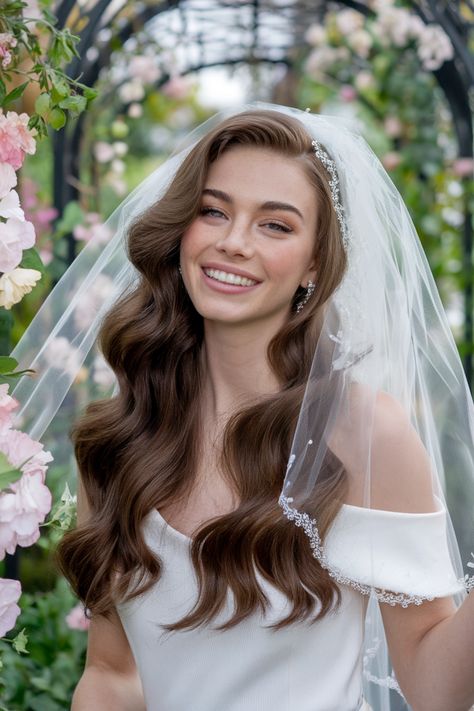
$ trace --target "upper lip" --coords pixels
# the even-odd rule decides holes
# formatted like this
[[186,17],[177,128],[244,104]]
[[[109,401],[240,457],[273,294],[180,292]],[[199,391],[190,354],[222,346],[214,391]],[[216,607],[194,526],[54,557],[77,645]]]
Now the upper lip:
[[219,264],[214,262],[210,262],[202,265],[203,269],[207,268],[214,269],[238,275],[244,277],[248,278],[255,281],[261,281],[253,275],[241,269],[239,269],[231,265],[227,265]]

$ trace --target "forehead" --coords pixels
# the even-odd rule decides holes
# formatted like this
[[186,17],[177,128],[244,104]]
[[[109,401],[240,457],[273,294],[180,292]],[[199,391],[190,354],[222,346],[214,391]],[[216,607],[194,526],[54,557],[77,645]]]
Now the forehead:
[[210,166],[205,183],[205,187],[217,188],[229,193],[235,199],[241,199],[250,203],[264,202],[270,200],[290,202],[300,209],[303,214],[309,215],[316,210],[316,193],[300,161],[269,149],[247,146],[233,146],[228,149]]

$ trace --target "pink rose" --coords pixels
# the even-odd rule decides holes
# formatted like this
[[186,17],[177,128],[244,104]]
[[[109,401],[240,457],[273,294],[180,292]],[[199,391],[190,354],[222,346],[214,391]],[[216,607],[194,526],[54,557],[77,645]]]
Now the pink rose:
[[6,552],[13,554],[17,545],[24,547],[33,545],[40,537],[39,524],[43,522],[50,510],[52,501],[51,492],[44,484],[42,473],[38,471],[31,474],[27,473],[9,487],[14,493],[1,492],[0,497],[0,561],[4,558]]
[[21,611],[17,603],[21,595],[21,586],[19,581],[8,579],[0,579],[0,637],[2,637],[15,626],[17,618]]
[[386,153],[382,160],[382,162],[386,170],[394,170],[401,162],[401,157],[399,153],[393,151]]
[[474,177],[474,159],[469,157],[462,157],[457,159],[453,163],[453,170],[456,175],[460,177]]
[[90,620],[85,616],[85,612],[82,603],[78,603],[75,607],[73,607],[66,617],[66,622],[69,628],[72,629],[85,631],[89,629],[90,624]]
[[29,116],[25,112],[19,115],[15,112],[10,111],[5,115],[2,111],[0,114],[0,162],[4,162],[9,163],[16,171],[21,167],[26,153],[30,154],[34,154],[36,149],[36,143],[34,139],[35,131],[31,131],[28,127]]
[[342,101],[349,103],[353,101],[357,98],[357,93],[354,88],[350,85],[343,85],[340,90],[339,95]]

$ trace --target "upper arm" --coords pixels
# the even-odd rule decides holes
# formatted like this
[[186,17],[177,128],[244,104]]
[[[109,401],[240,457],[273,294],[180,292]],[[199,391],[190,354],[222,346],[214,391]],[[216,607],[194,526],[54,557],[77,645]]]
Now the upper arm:
[[86,666],[106,667],[107,669],[123,675],[132,675],[137,672],[136,665],[130,646],[117,611],[113,609],[110,614],[110,620],[101,615],[92,615],[88,632],[88,643],[86,661]]

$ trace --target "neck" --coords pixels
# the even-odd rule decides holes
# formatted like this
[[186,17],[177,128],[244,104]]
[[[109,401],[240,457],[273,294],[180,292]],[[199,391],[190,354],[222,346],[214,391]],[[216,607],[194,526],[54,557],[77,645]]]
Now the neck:
[[268,322],[242,326],[205,321],[204,326],[204,342],[202,353],[204,374],[203,393],[206,410],[215,421],[224,416],[228,415],[238,407],[257,399],[261,396],[276,392],[280,389],[280,385],[267,360],[267,346],[282,324],[280,316],[279,323]]

